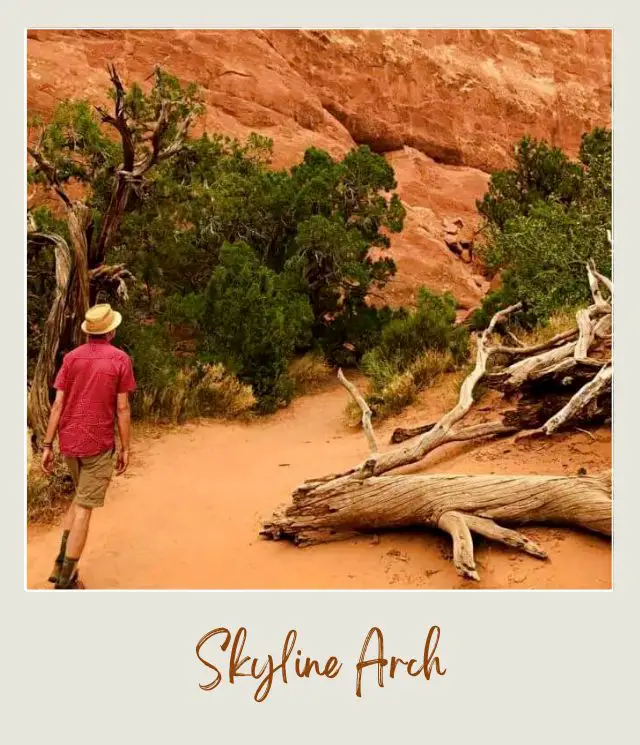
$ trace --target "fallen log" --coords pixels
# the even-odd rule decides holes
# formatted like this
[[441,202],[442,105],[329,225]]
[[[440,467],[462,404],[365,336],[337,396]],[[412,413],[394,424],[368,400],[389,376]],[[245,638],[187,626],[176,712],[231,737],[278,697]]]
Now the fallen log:
[[576,477],[555,476],[437,475],[385,476],[360,479],[346,478],[328,482],[310,491],[299,490],[294,493],[292,505],[275,515],[263,525],[261,536],[277,540],[288,539],[300,546],[343,539],[362,533],[412,527],[438,528],[450,534],[453,541],[453,561],[459,575],[472,579],[479,579],[473,559],[472,532],[519,549],[539,558],[547,558],[544,549],[518,531],[500,527],[495,520],[510,524],[545,523],[574,526],[611,536],[611,480],[609,472],[598,476]]
[[[419,434],[420,438],[415,444],[379,453],[371,424],[371,412],[358,390],[339,373],[339,378],[361,408],[370,452],[368,459],[344,472],[307,480],[293,492],[291,504],[275,512],[271,519],[263,523],[261,536],[275,540],[286,539],[300,546],[342,539],[362,533],[412,527],[435,527],[451,535],[454,565],[461,577],[479,580],[474,558],[472,532],[545,559],[544,549],[519,531],[499,525],[495,520],[514,526],[532,523],[568,525],[610,536],[612,509],[610,470],[593,476],[387,475],[390,471],[422,460],[428,453],[447,443],[521,433],[523,425],[535,425],[527,434],[549,435],[560,428],[610,414],[612,368],[610,360],[589,357],[600,325],[606,335],[607,327],[600,319],[611,315],[611,302],[604,299],[599,288],[600,276],[590,264],[587,271],[595,305],[577,315],[577,328],[533,348],[490,345],[490,337],[497,325],[521,307],[517,304],[495,314],[486,330],[477,339],[476,364],[461,386],[458,403],[437,422],[394,432],[392,439],[395,443]],[[475,384],[486,377],[489,358],[505,351],[521,358],[504,371],[502,382],[507,391],[525,391],[521,411],[507,412],[500,421],[464,426],[459,424],[472,407]],[[563,393],[535,406],[535,391],[552,383],[564,387]]]

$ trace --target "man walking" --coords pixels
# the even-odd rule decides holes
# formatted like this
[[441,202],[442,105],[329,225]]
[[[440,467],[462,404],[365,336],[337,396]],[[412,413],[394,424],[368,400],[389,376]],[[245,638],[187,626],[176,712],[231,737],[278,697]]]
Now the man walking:
[[120,447],[115,464],[116,475],[124,474],[129,462],[130,428],[130,411],[128,394],[136,388],[131,359],[126,353],[110,344],[123,317],[106,303],[88,309],[81,329],[87,334],[87,342],[67,354],[55,380],[56,397],[53,404],[45,438],[42,467],[47,474],[53,471],[53,439],[58,432],[60,450],[73,479],[75,490],[74,499],[64,519],[61,546],[49,581],[55,584],[56,589],[76,589],[79,585],[77,565],[85,545],[93,508],[103,507],[106,491],[114,471],[115,437],[115,423],[119,430]]

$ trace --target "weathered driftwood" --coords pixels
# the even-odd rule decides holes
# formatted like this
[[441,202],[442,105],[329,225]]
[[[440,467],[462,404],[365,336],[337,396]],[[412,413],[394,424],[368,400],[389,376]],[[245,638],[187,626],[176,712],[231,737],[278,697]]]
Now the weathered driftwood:
[[363,479],[348,477],[334,479],[311,490],[300,489],[294,492],[292,505],[264,524],[261,535],[275,539],[289,539],[301,546],[350,537],[358,533],[410,527],[438,527],[452,535],[455,567],[462,576],[478,580],[470,531],[522,550],[540,558],[546,558],[544,549],[518,532],[501,527],[495,521],[511,524],[542,523],[575,526],[607,535],[611,535],[611,474],[606,474],[584,477],[546,476],[514,476],[416,475],[371,477]]
[[[371,453],[366,460],[345,472],[307,480],[292,494],[292,502],[263,524],[262,537],[290,540],[299,545],[338,540],[364,532],[423,526],[441,529],[452,537],[454,565],[461,576],[478,580],[473,551],[472,532],[506,544],[540,558],[547,557],[543,549],[520,532],[498,525],[495,520],[508,524],[547,523],[573,526],[611,536],[611,471],[588,477],[546,476],[385,475],[390,471],[422,460],[428,453],[446,443],[513,434],[526,427],[526,434],[549,435],[562,427],[606,416],[610,402],[612,371],[610,360],[590,358],[603,319],[611,315],[611,305],[599,291],[600,277],[589,264],[587,270],[595,305],[577,314],[577,327],[535,347],[490,345],[490,337],[497,325],[519,308],[518,304],[496,314],[478,339],[475,367],[462,384],[457,404],[437,422],[394,432],[392,441],[398,442],[417,434],[421,437],[415,444],[379,453],[371,425],[371,412],[357,389],[340,374],[340,378],[360,407]],[[503,420],[467,426],[458,425],[472,407],[474,386],[486,375],[488,359],[499,353],[521,358],[502,371],[501,387],[506,391],[525,390],[523,409],[504,413]],[[562,387],[536,402],[534,393],[554,385]]]
[[568,422],[576,421],[580,414],[591,406],[603,392],[610,390],[612,375],[612,366],[608,364],[599,370],[598,374],[575,394],[571,398],[563,408],[554,415],[541,427],[540,431],[546,435],[550,435]]

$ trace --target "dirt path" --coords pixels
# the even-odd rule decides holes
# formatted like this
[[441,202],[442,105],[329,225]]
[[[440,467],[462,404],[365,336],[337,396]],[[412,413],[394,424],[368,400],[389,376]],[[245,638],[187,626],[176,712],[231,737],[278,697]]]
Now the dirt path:
[[[611,584],[610,540],[565,529],[538,527],[525,530],[549,552],[550,560],[545,562],[477,539],[476,557],[482,579],[479,584],[459,579],[449,561],[450,543],[439,533],[421,532],[371,537],[301,549],[288,544],[263,541],[257,537],[261,518],[269,515],[303,479],[356,463],[367,453],[363,435],[344,426],[345,391],[333,384],[326,391],[296,400],[292,406],[269,419],[252,424],[209,423],[189,426],[136,443],[130,472],[111,486],[105,508],[95,513],[80,571],[88,588],[146,589],[150,588],[337,589],[423,588],[608,588]],[[465,473],[575,473],[581,465],[591,472],[610,466],[611,431],[601,428],[593,440],[582,432],[524,444],[502,441],[479,446],[451,445],[428,458],[421,470]],[[59,529],[34,527],[28,533],[27,587],[43,589],[58,547]],[[447,408],[450,391],[433,389],[402,423],[407,426],[430,420]],[[395,423],[390,421],[380,433],[384,443]]]

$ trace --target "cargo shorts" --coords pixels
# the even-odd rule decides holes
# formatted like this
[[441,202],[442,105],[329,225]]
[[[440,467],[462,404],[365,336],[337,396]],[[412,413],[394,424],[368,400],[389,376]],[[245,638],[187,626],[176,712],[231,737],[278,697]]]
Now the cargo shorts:
[[112,478],[114,467],[114,450],[112,449],[98,455],[86,457],[76,457],[64,456],[64,460],[73,480],[75,491],[74,502],[80,506],[90,509],[103,506],[107,489]]

